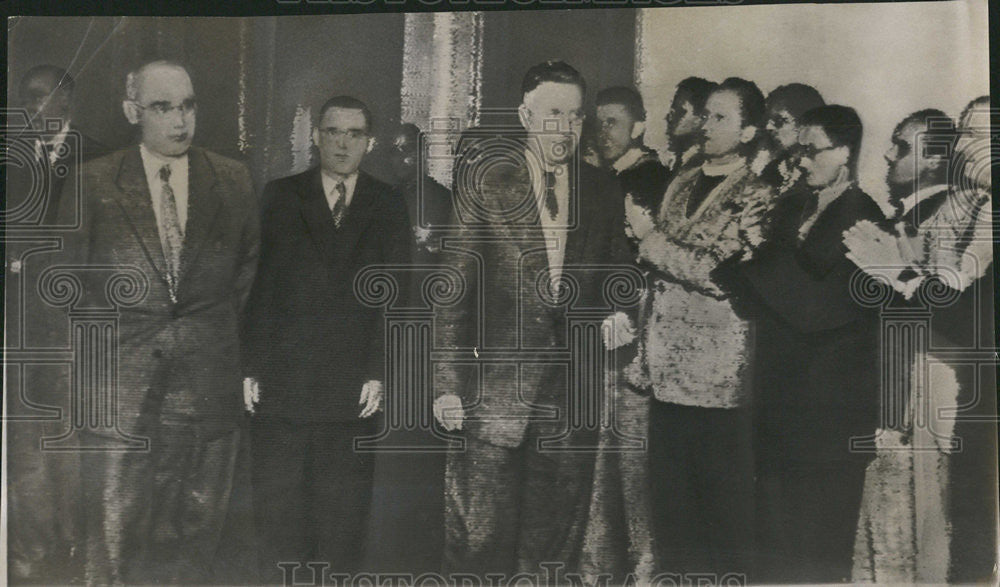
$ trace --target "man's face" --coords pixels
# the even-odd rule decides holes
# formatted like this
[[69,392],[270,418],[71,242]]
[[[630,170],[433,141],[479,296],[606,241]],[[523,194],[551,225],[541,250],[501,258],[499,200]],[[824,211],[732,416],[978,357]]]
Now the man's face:
[[146,69],[139,78],[137,96],[135,102],[126,102],[126,113],[131,123],[140,125],[142,143],[151,151],[160,155],[170,157],[182,156],[189,149],[195,132],[196,106],[194,90],[189,76],[183,69],[171,66],[157,66]]
[[821,127],[815,126],[806,126],[801,131],[798,140],[802,152],[799,164],[804,173],[805,183],[812,188],[819,189],[829,186],[846,177],[849,154],[849,149],[845,146],[835,146]]
[[581,89],[576,84],[552,82],[544,82],[525,95],[523,102],[519,109],[521,123],[530,135],[530,139],[539,150],[546,163],[550,165],[557,165],[567,162],[572,156],[580,137],[584,115],[582,107],[583,97]]
[[706,156],[717,157],[735,153],[743,141],[748,140],[753,137],[753,127],[743,127],[740,106],[740,99],[738,95],[732,92],[723,90],[712,93],[706,103],[706,118],[702,128],[703,132],[703,151]]
[[914,192],[918,185],[918,179],[926,176],[931,170],[931,161],[927,158],[919,156],[917,142],[918,133],[923,130],[923,125],[917,121],[907,123],[893,133],[891,140],[892,145],[884,156],[888,165],[887,174],[887,182],[892,203],[897,204],[908,195]]
[[622,104],[606,104],[597,107],[596,113],[600,130],[597,146],[604,160],[612,163],[617,160],[628,151],[641,133],[639,126],[636,121]]
[[704,120],[702,116],[698,115],[692,102],[683,93],[674,97],[671,108],[666,117],[667,135],[671,141],[676,142],[678,138],[687,137],[691,137],[700,131]]
[[768,116],[766,130],[775,145],[782,151],[786,151],[798,143],[800,128],[795,118],[785,108],[768,108]]
[[59,119],[64,124],[69,120],[72,101],[72,96],[70,92],[63,88],[58,87],[59,80],[53,75],[45,74],[36,76],[27,82],[21,96],[22,106],[28,111],[33,128],[40,131],[45,129],[44,119]]
[[313,139],[320,152],[321,166],[324,171],[344,176],[352,174],[357,171],[365,154],[369,149],[371,141],[369,136],[364,114],[360,109],[332,107],[325,112],[318,128],[313,130]]

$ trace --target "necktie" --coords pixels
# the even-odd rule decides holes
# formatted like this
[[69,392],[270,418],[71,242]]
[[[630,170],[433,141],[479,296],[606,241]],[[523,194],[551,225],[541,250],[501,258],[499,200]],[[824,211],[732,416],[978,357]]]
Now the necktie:
[[177,289],[179,276],[181,252],[184,235],[184,231],[180,224],[177,209],[175,195],[169,183],[171,172],[169,163],[161,168],[158,175],[161,181],[160,214],[160,236],[167,267],[167,272],[166,276],[172,300],[176,301]]
[[334,190],[337,194],[335,203],[331,211],[333,221],[337,229],[340,229],[346,212],[346,187],[343,182],[338,182],[335,187]]
[[803,204],[801,217],[800,217],[798,237],[800,241],[805,239],[814,222],[810,221],[818,209],[818,202],[819,196],[817,192],[810,191],[805,197]]
[[545,173],[545,207],[549,214],[551,219],[555,220],[558,213],[558,204],[555,192],[555,185],[556,181],[554,172],[549,171]]

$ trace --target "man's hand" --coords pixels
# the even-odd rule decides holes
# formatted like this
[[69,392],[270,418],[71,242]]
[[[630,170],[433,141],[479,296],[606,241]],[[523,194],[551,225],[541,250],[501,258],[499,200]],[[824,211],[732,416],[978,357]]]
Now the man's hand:
[[606,318],[602,324],[602,333],[604,345],[610,350],[613,350],[630,343],[634,341],[636,337],[636,331],[629,317],[622,312],[618,312]]
[[257,380],[252,377],[245,377],[243,381],[243,396],[245,409],[252,414],[255,412],[255,406],[260,400],[260,386]]
[[644,239],[648,234],[654,230],[655,224],[652,213],[646,208],[635,203],[632,195],[628,194],[625,199],[626,233],[629,236],[638,240]]
[[363,385],[358,404],[365,404],[358,418],[367,418],[373,415],[381,409],[384,390],[382,382],[375,380],[370,380]]
[[888,269],[895,269],[897,274],[910,266],[911,260],[905,258],[900,249],[899,238],[882,230],[870,221],[861,221],[843,233],[844,243],[848,250],[845,256],[868,273],[870,269],[882,273]]
[[446,431],[462,430],[463,425],[464,415],[464,411],[460,397],[453,394],[447,394],[436,398],[433,407],[433,412],[436,419]]

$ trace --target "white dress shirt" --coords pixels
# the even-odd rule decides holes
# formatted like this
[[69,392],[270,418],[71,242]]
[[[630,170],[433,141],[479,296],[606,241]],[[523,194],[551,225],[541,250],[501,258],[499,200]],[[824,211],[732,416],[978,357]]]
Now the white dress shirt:
[[346,177],[340,179],[336,179],[321,171],[322,184],[325,196],[328,204],[328,208],[332,211],[339,197],[335,188],[338,183],[343,183],[345,187],[345,208],[349,208],[357,182],[358,177],[358,173],[356,172]]
[[177,208],[177,216],[183,234],[188,215],[189,177],[188,171],[189,163],[187,154],[174,158],[164,157],[153,153],[140,143],[140,152],[152,201],[152,206],[159,230],[162,226],[162,221],[160,211],[162,187],[162,181],[159,176],[161,168],[165,165],[170,164],[170,171],[169,184],[173,192]]
[[[531,152],[527,152],[527,157],[529,173],[531,178],[543,233],[546,242],[547,256],[550,272],[550,281],[554,290],[558,284],[564,262],[570,200],[569,187],[569,165],[565,164],[553,167],[548,165]],[[545,172],[555,172],[555,182],[554,191],[558,208],[556,215],[553,219],[545,205],[546,184]]]

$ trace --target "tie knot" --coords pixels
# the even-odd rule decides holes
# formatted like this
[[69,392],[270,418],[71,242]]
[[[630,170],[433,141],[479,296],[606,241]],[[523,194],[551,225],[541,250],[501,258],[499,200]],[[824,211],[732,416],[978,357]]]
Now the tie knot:
[[346,197],[346,185],[342,182],[338,182],[335,187],[335,191],[340,198]]
[[160,179],[164,182],[168,182],[171,174],[170,164],[166,164],[159,170],[159,174]]

